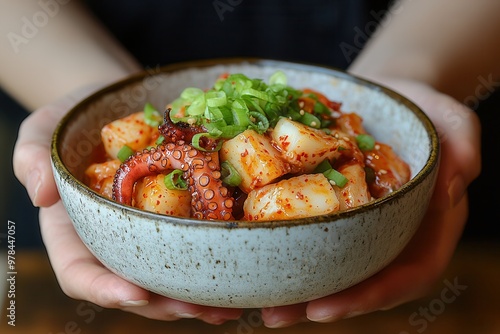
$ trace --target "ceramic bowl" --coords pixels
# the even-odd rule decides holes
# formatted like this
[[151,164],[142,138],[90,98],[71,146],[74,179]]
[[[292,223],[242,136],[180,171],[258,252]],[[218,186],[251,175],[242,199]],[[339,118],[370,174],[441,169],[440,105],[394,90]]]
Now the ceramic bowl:
[[[259,59],[220,59],[170,65],[133,76],[103,89],[79,103],[60,122],[54,134],[51,155],[56,182],[63,202],[81,239],[98,260],[116,274],[152,292],[183,301],[209,306],[246,308],[280,306],[308,301],[338,292],[359,283],[383,269],[403,250],[416,231],[427,208],[437,175],[439,146],[436,132],[430,120],[415,104],[390,90],[335,69],[311,65]],[[412,179],[399,190],[386,197],[354,209],[326,216],[285,221],[254,222],[232,221],[204,221],[154,214],[116,203],[97,194],[81,182],[84,169],[96,148],[101,144],[100,129],[106,123],[142,109],[146,102],[164,106],[188,86],[208,88],[221,73],[243,73],[250,77],[266,79],[278,69],[286,73],[291,86],[299,88],[315,88],[334,100],[342,102],[343,111],[353,111],[363,116],[366,129],[381,141],[389,144],[412,168]]]

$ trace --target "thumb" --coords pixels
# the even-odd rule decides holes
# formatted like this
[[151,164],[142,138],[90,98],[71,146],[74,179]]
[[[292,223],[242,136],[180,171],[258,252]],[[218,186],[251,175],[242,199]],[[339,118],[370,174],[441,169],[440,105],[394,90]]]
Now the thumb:
[[58,121],[67,110],[60,106],[52,105],[37,109],[23,121],[20,127],[17,141],[14,148],[13,161],[14,172],[19,181],[24,185],[34,206],[49,206],[55,203],[59,197],[53,176],[50,158],[50,149],[51,137]]
[[13,159],[13,165],[14,173],[18,179],[25,187],[34,206],[46,207],[56,203],[59,197],[53,174],[50,156],[51,139],[54,131],[59,121],[63,116],[77,101],[86,96],[99,87],[98,85],[88,85],[52,104],[42,107],[31,113],[22,123],[20,127],[17,140],[14,148]]
[[421,101],[422,108],[427,112],[434,123],[439,134],[441,146],[441,158],[439,174],[432,206],[442,209],[447,209],[455,207],[462,199],[469,185],[479,174],[481,170],[480,125],[477,115],[471,110],[451,97],[445,95],[439,94],[434,99]]

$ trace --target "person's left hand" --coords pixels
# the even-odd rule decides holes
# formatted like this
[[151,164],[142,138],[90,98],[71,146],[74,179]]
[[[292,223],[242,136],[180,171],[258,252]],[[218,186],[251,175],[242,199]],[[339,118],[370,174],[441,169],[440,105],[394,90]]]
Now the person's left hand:
[[475,113],[451,97],[441,94],[425,84],[409,80],[386,78],[380,81],[401,92],[419,105],[429,116],[434,123],[440,135],[441,147],[441,161],[437,183],[430,206],[417,233],[397,259],[377,274],[357,285],[341,292],[303,304],[262,309],[262,317],[266,327],[285,327],[302,321],[331,322],[380,310],[385,310],[421,297],[429,293],[446,268],[460,238],[468,216],[468,201],[465,188],[479,175],[481,166],[480,151],[480,125]]
[[50,160],[50,140],[57,123],[70,107],[89,91],[86,89],[75,94],[72,98],[68,97],[36,110],[23,121],[16,144],[13,162],[16,175],[20,181],[26,188],[34,205],[40,207],[40,227],[43,240],[51,265],[62,290],[71,298],[88,301],[102,307],[119,309],[157,320],[171,321],[183,318],[196,318],[211,324],[218,324],[241,317],[242,309],[220,308],[196,305],[175,300],[151,293],[117,276],[98,261],[81,241],[59,197],[53,176]]

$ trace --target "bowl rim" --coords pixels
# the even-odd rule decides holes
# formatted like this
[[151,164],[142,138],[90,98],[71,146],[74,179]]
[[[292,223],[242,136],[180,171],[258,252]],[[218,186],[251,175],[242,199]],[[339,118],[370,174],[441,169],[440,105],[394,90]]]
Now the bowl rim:
[[[301,62],[264,58],[252,58],[232,57],[230,58],[220,58],[193,60],[173,63],[144,70],[121,79],[94,92],[74,105],[62,118],[57,124],[52,136],[51,145],[51,160],[54,168],[64,180],[74,183],[81,191],[106,205],[149,219],[153,222],[181,225],[192,225],[212,227],[255,229],[260,228],[274,228],[335,222],[363,212],[371,210],[394,201],[416,187],[428,175],[439,165],[440,145],[437,131],[433,123],[424,111],[411,100],[397,92],[383,85],[349,73],[336,67],[308,62]],[[116,202],[101,195],[90,188],[70,172],[62,161],[60,149],[60,138],[64,133],[65,127],[80,110],[91,103],[95,99],[133,83],[151,76],[196,68],[204,68],[219,65],[241,65],[241,64],[278,67],[320,73],[355,83],[372,90],[376,90],[408,108],[419,120],[425,129],[430,142],[430,152],[429,157],[420,171],[399,189],[383,197],[357,207],[324,215],[286,220],[251,221],[235,220],[230,221],[214,220],[200,220],[191,218],[172,216],[150,212]]]

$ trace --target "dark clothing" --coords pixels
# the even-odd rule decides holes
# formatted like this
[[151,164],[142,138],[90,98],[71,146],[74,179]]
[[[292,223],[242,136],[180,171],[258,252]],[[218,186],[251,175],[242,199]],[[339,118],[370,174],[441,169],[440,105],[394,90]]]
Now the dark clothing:
[[188,1],[184,0],[164,1],[147,0],[143,1],[124,0],[87,0],[89,6],[127,48],[146,66],[152,67],[173,62],[210,58],[229,57],[255,57],[315,63],[345,68],[361,48],[379,19],[378,13],[384,8],[384,1],[369,1],[351,0],[230,0]]

